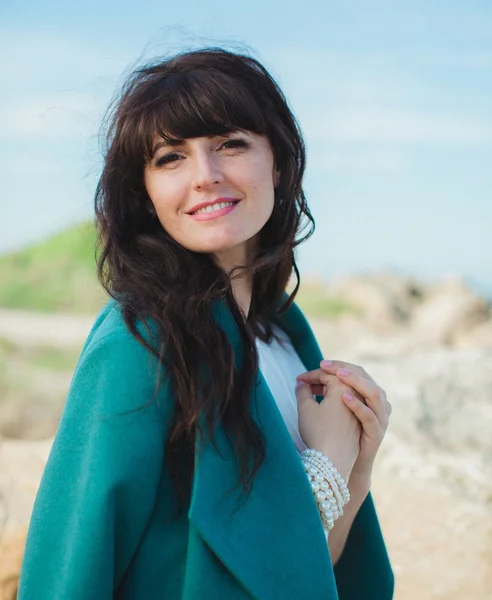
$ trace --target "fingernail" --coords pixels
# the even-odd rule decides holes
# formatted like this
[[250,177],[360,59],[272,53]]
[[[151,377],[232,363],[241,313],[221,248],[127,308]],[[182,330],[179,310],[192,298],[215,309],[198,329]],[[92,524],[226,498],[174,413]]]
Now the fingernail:
[[299,387],[305,383],[301,380],[296,380],[296,388]]
[[354,399],[353,395],[348,392],[344,392],[342,395],[344,399],[345,399],[350,402],[354,401]]
[[321,365],[326,366],[331,366],[333,364],[331,360],[322,360],[321,363]]
[[350,375],[351,373],[349,370],[342,368],[337,371],[337,375],[339,375],[343,377],[346,377]]

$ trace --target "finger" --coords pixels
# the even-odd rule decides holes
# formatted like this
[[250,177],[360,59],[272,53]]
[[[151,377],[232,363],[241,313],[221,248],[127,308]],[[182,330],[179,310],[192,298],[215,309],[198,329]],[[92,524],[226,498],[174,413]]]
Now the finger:
[[312,408],[313,406],[317,406],[317,402],[313,396],[310,385],[306,383],[302,382],[298,382],[295,389],[298,405],[298,410],[300,411]]
[[359,373],[361,375],[372,381],[373,381],[372,377],[360,366],[350,363],[342,361],[335,360],[335,361],[328,360],[324,360],[320,362],[320,367],[324,372],[335,375],[340,368],[344,368],[353,372]]
[[324,396],[326,392],[326,386],[325,386],[321,384],[315,384],[310,386],[312,395],[319,395]]
[[379,421],[372,409],[351,394],[349,393],[343,393],[342,398],[349,409],[350,409],[360,422],[368,438],[380,442],[382,439],[384,434]]
[[305,382],[311,385],[327,385],[332,378],[334,374],[325,373],[321,368],[303,373],[296,377],[296,380]]
[[336,374],[339,379],[350,386],[365,398],[367,404],[374,413],[383,428],[387,427],[389,416],[387,408],[386,393],[376,383],[358,374],[345,369],[339,369]]
[[392,410],[392,406],[386,399],[386,406],[387,410],[388,418],[391,416]]
[[[326,374],[320,368],[319,370],[307,372],[297,376],[296,381],[298,382],[302,381],[311,385],[312,395],[326,396],[327,392],[335,385],[340,385],[341,381],[336,375]],[[365,402],[365,398],[347,384],[343,385],[355,395],[361,399],[361,401]],[[318,383],[313,383],[313,382],[321,381]]]

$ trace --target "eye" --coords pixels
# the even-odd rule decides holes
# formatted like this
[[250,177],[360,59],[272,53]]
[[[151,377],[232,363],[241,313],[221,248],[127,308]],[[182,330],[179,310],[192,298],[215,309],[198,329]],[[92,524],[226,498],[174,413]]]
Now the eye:
[[155,165],[156,167],[160,167],[166,165],[177,162],[182,158],[179,154],[175,153],[170,153],[156,159],[155,161]]
[[226,149],[243,148],[247,148],[249,145],[245,140],[237,138],[233,139],[231,139],[227,140],[220,145],[219,149],[223,148]]

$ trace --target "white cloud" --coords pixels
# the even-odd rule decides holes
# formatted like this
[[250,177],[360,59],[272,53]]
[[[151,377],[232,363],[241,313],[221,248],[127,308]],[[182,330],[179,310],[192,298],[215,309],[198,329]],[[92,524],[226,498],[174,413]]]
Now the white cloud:
[[97,134],[101,118],[128,59],[117,51],[109,52],[101,45],[60,34],[23,32],[0,27],[0,51],[4,57],[0,64],[0,79],[7,82],[0,98],[0,140],[44,142],[53,140],[62,141],[86,139]]
[[55,34],[41,32],[35,33],[12,30],[0,26],[0,51],[4,57],[0,64],[0,77],[10,82],[10,93],[36,86],[46,87],[54,79],[72,84],[78,82],[84,84],[88,81],[93,81],[101,77],[118,75],[127,66],[128,56],[124,56],[120,51],[110,53],[100,44],[91,44],[84,40],[66,36],[61,33]]
[[98,124],[105,107],[101,99],[88,92],[65,91],[56,93],[39,94],[34,98],[22,98],[18,102],[8,101],[0,102],[0,139],[20,141],[24,140],[39,141],[58,140],[87,139],[97,133]]

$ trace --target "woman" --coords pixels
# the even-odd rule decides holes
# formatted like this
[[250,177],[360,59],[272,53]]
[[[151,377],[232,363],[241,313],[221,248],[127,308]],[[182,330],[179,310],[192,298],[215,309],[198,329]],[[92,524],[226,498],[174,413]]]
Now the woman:
[[[101,246],[98,274],[113,298],[99,314],[82,352],[33,512],[20,582],[19,600],[133,599],[301,599],[384,600],[392,597],[393,577],[369,490],[372,465],[388,421],[389,407],[383,392],[361,368],[334,361],[324,363],[313,334],[299,309],[285,290],[293,270],[299,280],[293,249],[311,234],[313,221],[301,189],[305,158],[302,136],[281,92],[266,70],[254,59],[216,48],[182,54],[133,73],[113,109],[103,172],[96,192],[96,214]],[[315,464],[321,454],[335,466],[328,470]],[[306,219],[312,226],[304,238],[298,238]]]

